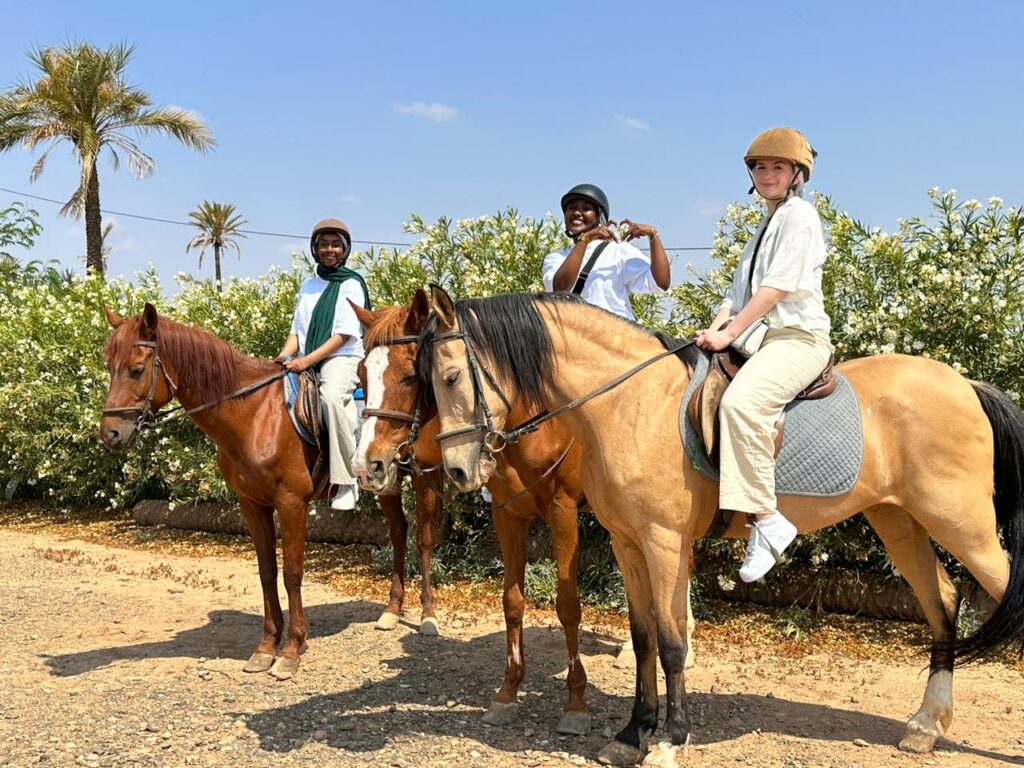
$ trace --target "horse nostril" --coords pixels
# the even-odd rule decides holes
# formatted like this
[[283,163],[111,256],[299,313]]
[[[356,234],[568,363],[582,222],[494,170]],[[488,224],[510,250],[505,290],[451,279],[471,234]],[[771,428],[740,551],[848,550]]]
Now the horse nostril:
[[379,479],[385,474],[385,469],[383,461],[377,460],[373,460],[369,462],[369,473],[372,478]]
[[446,469],[449,476],[455,484],[461,484],[467,482],[467,474],[463,469],[459,468]]
[[115,429],[110,429],[107,433],[108,442],[115,443],[118,441],[120,436],[118,431]]

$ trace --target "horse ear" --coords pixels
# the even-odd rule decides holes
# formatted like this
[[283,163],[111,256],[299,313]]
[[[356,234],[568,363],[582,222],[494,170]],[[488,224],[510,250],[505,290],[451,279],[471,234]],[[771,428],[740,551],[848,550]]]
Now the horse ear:
[[107,307],[103,306],[103,311],[106,318],[111,327],[115,329],[119,327],[123,324],[124,320]]
[[371,327],[376,321],[376,317],[375,313],[355,303],[350,298],[348,300],[354,311],[357,318],[362,325],[367,328]]
[[158,314],[156,309],[151,303],[146,302],[142,316],[142,322],[140,330],[140,334],[145,337],[151,339],[155,337],[158,321]]
[[414,296],[412,303],[408,327],[409,330],[415,333],[419,333],[425,326],[431,312],[430,298],[423,288],[418,288]]
[[438,317],[440,323],[446,331],[455,327],[457,323],[456,315],[453,301],[447,292],[438,285],[431,284],[431,308]]

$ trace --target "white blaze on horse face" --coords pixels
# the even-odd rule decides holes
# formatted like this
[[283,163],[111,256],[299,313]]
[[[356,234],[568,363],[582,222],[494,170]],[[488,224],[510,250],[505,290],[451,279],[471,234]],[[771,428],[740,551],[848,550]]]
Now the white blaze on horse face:
[[[379,346],[370,350],[364,361],[367,383],[364,394],[365,398],[365,408],[374,409],[380,409],[384,391],[383,377],[388,366],[389,346]],[[366,472],[367,465],[366,456],[370,446],[376,437],[377,418],[372,416],[365,420],[362,428],[360,442],[357,450],[353,467],[357,474]]]

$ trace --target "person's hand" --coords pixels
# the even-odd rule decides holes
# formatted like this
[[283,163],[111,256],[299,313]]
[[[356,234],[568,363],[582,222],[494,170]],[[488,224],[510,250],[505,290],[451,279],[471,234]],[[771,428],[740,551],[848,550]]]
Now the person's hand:
[[307,356],[303,356],[284,361],[281,363],[286,369],[294,373],[299,373],[311,367],[312,363]]
[[698,332],[696,339],[697,346],[703,349],[717,352],[725,349],[734,340],[731,334],[726,330],[715,330],[708,328]]
[[620,224],[620,228],[624,227],[629,229],[625,239],[627,242],[642,237],[652,238],[658,235],[658,229],[652,225],[637,223],[629,219],[623,219]]
[[[587,243],[596,240],[615,240],[614,236],[610,230],[608,225],[599,225],[583,233],[579,237],[579,241]],[[615,223],[609,221],[609,225]]]

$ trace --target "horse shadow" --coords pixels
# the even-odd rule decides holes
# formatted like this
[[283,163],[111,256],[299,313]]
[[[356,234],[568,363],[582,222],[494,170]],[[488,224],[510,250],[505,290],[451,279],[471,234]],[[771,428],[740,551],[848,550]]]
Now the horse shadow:
[[[107,667],[118,661],[133,661],[157,658],[227,658],[245,661],[262,634],[264,616],[237,610],[214,610],[209,613],[207,623],[202,626],[184,630],[165,640],[108,647],[73,653],[41,656],[52,674],[61,677],[71,677]],[[380,604],[366,601],[347,601],[306,607],[310,639],[328,637],[342,633],[351,625],[375,621],[381,610]]]
[[[553,732],[565,702],[565,649],[559,629],[525,628],[524,637],[529,674],[521,687],[517,722],[504,728],[489,727],[481,719],[501,678],[500,662],[506,653],[503,631],[464,640],[447,637],[444,645],[410,632],[398,639],[403,652],[386,661],[387,678],[354,680],[348,691],[310,696],[299,702],[244,716],[249,729],[258,736],[261,750],[286,754],[314,741],[346,753],[371,753],[412,736],[428,733],[434,737],[471,738],[495,750],[510,753],[534,750],[595,755],[610,739],[627,722],[633,697],[603,691],[591,677],[586,698],[594,720],[590,736],[562,736]],[[757,730],[764,736],[788,736],[849,745],[855,738],[894,748],[904,734],[905,722],[878,715],[771,696],[736,693],[692,693],[687,696],[695,743],[707,744],[729,742]],[[976,755],[1011,765],[1024,765],[1024,757],[1006,755],[942,739],[936,744],[936,751]],[[583,631],[580,638],[583,654],[614,653],[619,643],[605,636]],[[491,678],[480,674],[480,659],[495,660]]]

